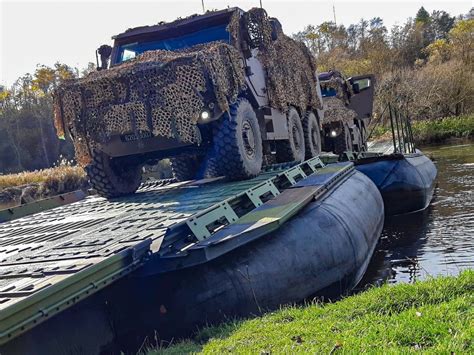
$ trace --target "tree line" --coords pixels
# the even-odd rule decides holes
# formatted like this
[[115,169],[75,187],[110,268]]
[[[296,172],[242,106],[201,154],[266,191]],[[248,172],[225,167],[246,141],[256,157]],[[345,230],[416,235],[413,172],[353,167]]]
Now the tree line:
[[59,140],[56,134],[53,123],[53,103],[52,92],[64,81],[80,77],[95,69],[94,63],[90,63],[82,72],[65,64],[57,63],[52,67],[38,65],[33,74],[26,74],[16,80],[14,84],[9,88],[0,87],[0,173],[14,172],[52,167],[62,159],[70,161],[74,159],[74,149],[70,140]]
[[403,102],[413,119],[435,119],[446,116],[459,115],[474,112],[474,8],[467,14],[456,18],[443,11],[434,11],[430,14],[422,6],[414,17],[408,19],[405,24],[395,26],[389,31],[379,16],[368,20],[362,19],[357,23],[347,27],[331,22],[324,22],[318,26],[310,25],[293,37],[305,43],[316,57],[319,71],[337,69],[347,76],[371,73],[375,74],[378,82],[376,88],[376,113],[380,114],[387,102]]
[[[336,69],[348,76],[360,74],[374,73],[377,79],[376,94],[376,115],[381,113],[386,102],[403,99],[409,106],[410,116],[416,119],[435,119],[445,116],[466,114],[474,112],[474,9],[467,15],[456,18],[443,11],[434,11],[430,14],[422,7],[414,18],[409,18],[403,26],[395,26],[389,31],[379,17],[360,21],[347,27],[331,22],[325,22],[319,25],[309,25],[302,31],[294,35],[295,39],[303,41],[317,58],[319,72]],[[53,126],[52,93],[56,87],[66,80],[77,78],[96,69],[92,62],[82,71],[59,62],[52,67],[39,65],[33,74],[27,74],[21,77],[9,88],[0,87],[0,173],[5,173],[39,169],[53,166],[62,158],[69,160],[74,159],[74,148],[69,140],[58,140]]]

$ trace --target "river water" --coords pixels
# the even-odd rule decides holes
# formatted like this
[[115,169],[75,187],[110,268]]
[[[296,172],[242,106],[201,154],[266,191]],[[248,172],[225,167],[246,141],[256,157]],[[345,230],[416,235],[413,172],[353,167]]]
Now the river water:
[[431,276],[450,275],[456,275],[463,269],[474,268],[474,143],[458,145],[430,147],[421,150],[435,162],[438,170],[437,184],[433,201],[425,211],[386,219],[381,238],[364,278],[359,285],[358,289],[373,284],[378,284],[382,282],[397,283],[403,282],[408,283],[425,279]]

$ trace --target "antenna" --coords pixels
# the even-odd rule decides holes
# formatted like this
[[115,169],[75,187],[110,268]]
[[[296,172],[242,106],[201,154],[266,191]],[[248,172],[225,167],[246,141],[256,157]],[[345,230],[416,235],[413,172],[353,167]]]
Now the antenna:
[[333,2],[333,12],[334,20],[334,24],[337,25],[336,18],[335,4]]
[[203,13],[205,13],[205,9],[204,0],[201,0],[202,5],[202,9]]
[[260,0],[260,8],[263,8],[262,4],[262,0]]

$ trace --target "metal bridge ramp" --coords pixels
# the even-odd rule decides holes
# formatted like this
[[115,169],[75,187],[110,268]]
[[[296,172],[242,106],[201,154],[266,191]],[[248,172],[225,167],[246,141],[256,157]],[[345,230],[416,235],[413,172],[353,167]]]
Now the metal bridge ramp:
[[[291,168],[287,165],[275,167],[253,179],[232,183],[213,180],[207,180],[176,183],[159,181],[143,185],[136,194],[112,200],[96,197],[89,197],[81,201],[8,222],[0,224],[0,344],[4,343],[125,275],[143,264],[150,254],[160,254],[164,237],[172,230],[194,225],[191,221],[208,217],[215,206],[227,208],[241,196],[249,197],[255,208],[262,204],[258,196],[270,191],[275,197],[271,180],[281,175],[293,185],[297,183],[294,179],[299,173],[303,178],[307,176],[299,165]],[[321,162],[316,157],[304,166],[313,173]],[[202,242],[208,237],[205,228],[195,230],[196,239]],[[336,170],[346,170],[352,163],[347,163]],[[197,245],[186,240],[187,245]]]

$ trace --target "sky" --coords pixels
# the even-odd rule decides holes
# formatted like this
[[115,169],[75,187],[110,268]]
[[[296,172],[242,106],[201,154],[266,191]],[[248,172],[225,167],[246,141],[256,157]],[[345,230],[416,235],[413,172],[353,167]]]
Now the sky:
[[[202,0],[140,0],[134,1],[92,0],[65,0],[59,1],[29,0],[0,0],[0,85],[10,86],[18,77],[26,73],[33,73],[38,64],[52,65],[58,61],[75,67],[84,68],[88,62],[95,62],[95,50],[102,44],[112,44],[111,36],[132,27],[155,24],[161,21],[172,22],[175,18],[202,12]],[[434,10],[444,10],[454,16],[467,13],[473,5],[472,0],[427,0],[423,1],[413,0],[331,0],[261,0],[269,15],[278,18],[282,24],[284,32],[290,35],[302,30],[309,24],[317,25],[325,21],[334,21],[333,6],[335,10],[337,24],[349,25],[357,22],[362,18],[381,17],[389,30],[393,25],[405,23],[407,17],[413,17],[422,5],[430,13]],[[219,9],[236,6],[246,10],[259,5],[260,0],[204,0],[205,9]]]

